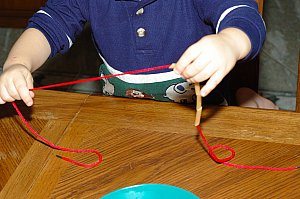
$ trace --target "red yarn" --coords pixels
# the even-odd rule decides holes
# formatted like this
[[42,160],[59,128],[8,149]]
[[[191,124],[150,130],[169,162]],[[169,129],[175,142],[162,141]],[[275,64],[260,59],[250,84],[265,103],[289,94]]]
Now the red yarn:
[[37,133],[26,120],[20,111],[14,101],[12,104],[18,114],[23,122],[30,131],[41,141],[47,145],[57,150],[72,152],[77,153],[94,153],[98,156],[98,160],[94,163],[88,164],[80,163],[76,161],[75,160],[60,156],[56,156],[64,160],[72,163],[76,165],[86,167],[84,168],[89,168],[94,167],[98,165],[102,162],[102,156],[98,151],[94,150],[86,149],[88,150],[77,150],[68,148],[64,148],[56,145],[46,139]]
[[55,84],[29,89],[31,91],[36,90],[49,89],[47,88],[61,87],[63,86],[76,84],[93,81],[104,79],[108,79],[111,78],[128,74],[134,74],[143,73],[147,72],[160,70],[165,69],[170,67],[171,66],[170,64],[168,65],[156,66],[156,67],[141,69],[125,72],[123,73],[115,74],[104,76],[95,77],[91,78],[83,79],[67,82],[66,82]]
[[[99,159],[95,162],[90,164],[82,163],[81,163],[69,158],[56,155],[59,158],[72,163],[76,165],[81,166],[86,168],[90,168],[94,167],[98,165],[102,162],[102,156],[98,151],[94,150],[87,149],[85,150],[75,150],[77,149],[64,148],[56,145],[46,139],[37,133],[30,125],[26,120],[20,111],[14,101],[12,104],[21,119],[28,129],[41,141],[47,145],[57,150],[66,151],[76,153],[93,153],[97,155]],[[170,65],[164,65],[160,66],[155,67],[136,70],[126,72],[118,74],[110,75],[84,79],[56,84],[29,89],[31,91],[36,90],[40,90],[48,88],[60,87],[63,86],[76,84],[86,82],[100,80],[106,78],[106,79],[115,77],[128,74],[134,74],[160,70],[165,69],[170,67]]]
[[[241,169],[249,169],[264,170],[281,171],[285,171],[294,170],[299,168],[298,166],[290,167],[282,167],[276,168],[278,167],[257,166],[240,165],[227,162],[234,158],[235,154],[235,151],[231,148],[225,145],[221,145],[219,144],[214,146],[210,146],[203,133],[200,126],[198,124],[197,128],[200,135],[204,144],[206,147],[211,158],[216,162],[224,165]],[[232,155],[226,158],[222,159],[217,158],[213,150],[218,148],[222,148],[230,151]]]
[[[296,166],[292,167],[279,167],[255,166],[242,165],[230,163],[228,162],[235,157],[235,151],[231,148],[225,145],[217,144],[219,145],[210,146],[200,127],[201,126],[197,126],[198,131],[204,144],[206,147],[211,158],[216,162],[227,166],[242,169],[253,169],[262,170],[281,171],[285,171],[294,170],[300,168],[300,167]],[[74,164],[80,166],[87,168],[91,168],[99,165],[102,161],[102,155],[98,151],[89,149],[83,150],[77,150],[68,148],[64,148],[56,145],[46,139],[38,134],[29,124],[21,113],[16,104],[13,101],[12,104],[15,109],[23,122],[30,131],[40,140],[47,145],[57,150],[66,151],[76,153],[93,153],[98,156],[98,160],[95,162],[90,164],[80,163],[70,158],[64,157],[57,155],[57,157]],[[55,84],[30,89],[30,91],[57,87],[76,84],[85,82],[94,81],[98,80],[111,78],[123,75],[130,74],[135,74],[152,71],[155,71],[168,68],[171,66],[169,65],[164,65],[162,66],[158,66],[150,68],[135,70],[117,74],[97,77],[84,79],[73,81]],[[220,148],[226,149],[232,153],[228,158],[219,159],[213,151]]]

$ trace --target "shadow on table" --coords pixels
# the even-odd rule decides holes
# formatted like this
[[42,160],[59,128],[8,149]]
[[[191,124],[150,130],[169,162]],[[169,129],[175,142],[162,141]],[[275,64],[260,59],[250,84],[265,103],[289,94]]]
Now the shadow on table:
[[[7,104],[0,105],[0,119],[8,117],[11,117],[18,116],[18,115],[12,104],[13,103],[5,103]],[[26,120],[30,121],[31,119],[32,108],[31,107],[27,107],[22,101],[16,101],[16,104],[22,114]]]

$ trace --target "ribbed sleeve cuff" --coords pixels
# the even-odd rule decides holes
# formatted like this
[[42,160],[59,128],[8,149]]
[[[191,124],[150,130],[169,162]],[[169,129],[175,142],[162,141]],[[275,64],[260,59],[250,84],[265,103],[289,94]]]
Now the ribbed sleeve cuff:
[[[237,28],[243,31],[249,37],[251,44],[251,50],[249,53],[242,61],[252,59],[258,55],[262,47],[265,40],[266,31],[264,23],[262,19],[258,13],[253,9],[249,8],[241,8],[234,11],[224,18],[224,19],[220,24],[220,26],[219,31],[224,30],[223,29],[231,27],[232,28]],[[247,12],[248,18],[242,17],[237,17],[240,16],[238,12],[243,12],[244,16],[246,11]]]

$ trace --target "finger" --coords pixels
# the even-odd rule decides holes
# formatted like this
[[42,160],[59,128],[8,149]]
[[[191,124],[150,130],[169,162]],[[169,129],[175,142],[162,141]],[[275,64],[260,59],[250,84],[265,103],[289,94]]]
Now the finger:
[[28,75],[26,79],[27,87],[30,89],[34,88],[33,87],[33,78],[31,74],[29,75]]
[[0,104],[4,104],[7,103],[3,100],[2,99],[0,96]]
[[7,85],[7,89],[6,89],[8,93],[12,98],[16,100],[20,100],[21,99],[19,94],[15,86],[15,83],[13,82],[9,82]]
[[[27,85],[29,89],[33,89],[33,78],[30,74],[30,77],[27,78]],[[35,95],[33,91],[29,91],[29,93],[31,97],[31,99],[33,99]]]
[[202,82],[209,79],[212,75],[216,72],[217,68],[215,68],[213,64],[208,64],[201,72],[192,77],[188,79],[187,80],[187,81],[195,83],[196,82]]
[[28,92],[30,93],[31,98],[34,98],[35,95],[33,91]]
[[20,96],[20,97],[24,102],[27,106],[32,106],[33,102],[30,92],[27,85],[31,83],[30,82],[26,83],[28,82],[19,81],[15,83],[18,93]]
[[211,91],[215,89],[220,82],[221,82],[225,75],[221,72],[217,72],[215,73],[214,73],[203,87],[201,90],[201,93],[200,93],[202,97],[204,97],[208,95]]
[[1,97],[4,102],[11,102],[16,100],[10,96],[6,88],[4,87],[2,87],[0,93],[1,93]]
[[181,74],[189,64],[190,64],[201,54],[201,50],[197,44],[194,44],[188,48],[182,55],[178,61],[177,60],[176,66],[174,70],[176,73]]
[[206,66],[210,64],[211,60],[204,56],[199,56],[195,61],[186,67],[184,71],[183,71],[181,75],[186,79],[192,78],[205,69]]
[[21,98],[27,106],[32,106],[33,102],[32,97],[31,98],[30,92],[26,86],[20,86],[18,89],[18,91],[20,95]]

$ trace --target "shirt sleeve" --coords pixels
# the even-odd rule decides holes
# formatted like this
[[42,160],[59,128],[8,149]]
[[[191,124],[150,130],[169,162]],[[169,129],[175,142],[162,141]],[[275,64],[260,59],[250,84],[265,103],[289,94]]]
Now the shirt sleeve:
[[72,45],[78,35],[83,29],[83,27],[88,18],[86,10],[87,6],[84,2],[88,2],[87,0],[83,1],[80,1],[80,5],[76,0],[48,0],[44,7],[41,7],[29,20],[27,28],[33,28],[37,29],[43,33],[47,39],[49,43],[51,48],[51,52],[50,57],[52,57],[58,53],[65,53]]
[[213,27],[216,33],[221,31],[226,28],[232,27],[237,28],[245,32],[249,38],[251,42],[251,50],[244,60],[248,59],[252,59],[257,56],[261,49],[265,40],[266,30],[265,24],[258,10],[258,6],[255,0],[212,0],[208,1],[204,0],[195,0],[195,3],[199,11],[199,14],[202,19]]

